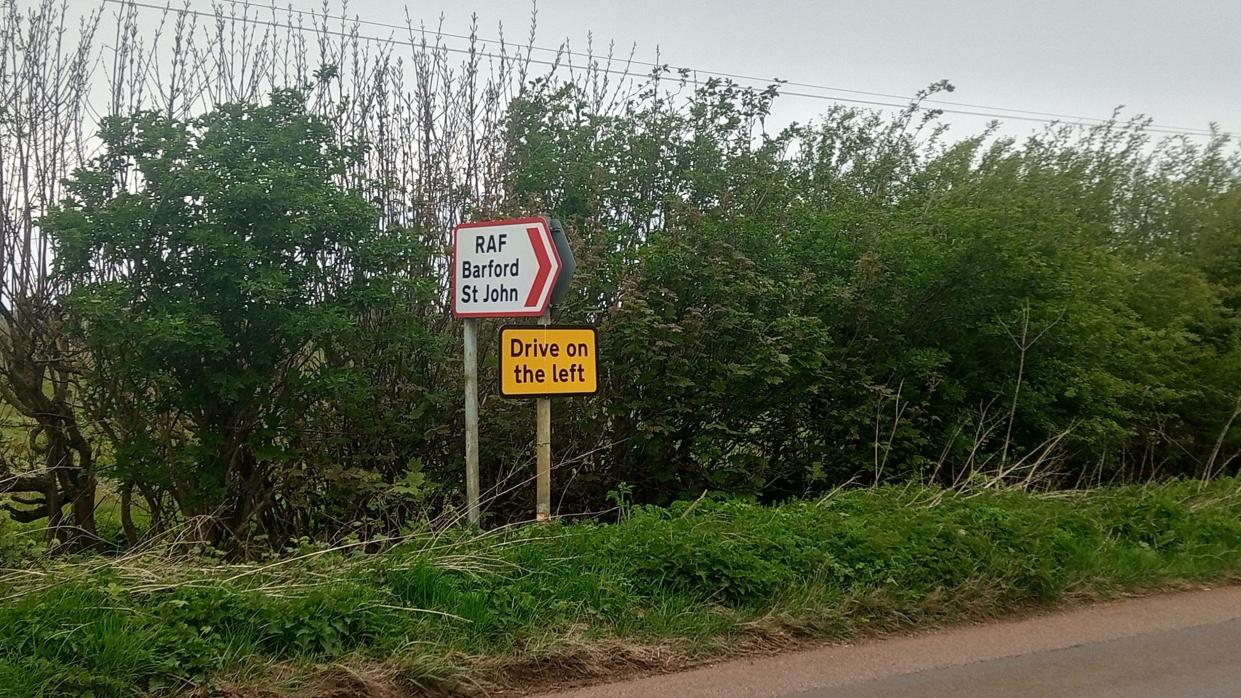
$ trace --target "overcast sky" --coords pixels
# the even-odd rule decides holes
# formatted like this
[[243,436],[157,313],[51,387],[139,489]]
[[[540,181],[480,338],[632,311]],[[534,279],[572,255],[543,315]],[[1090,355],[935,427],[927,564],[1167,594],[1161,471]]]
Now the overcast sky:
[[[1147,114],[1160,125],[1204,129],[1213,121],[1232,133],[1241,133],[1241,0],[867,0],[539,0],[536,45],[554,47],[568,38],[574,50],[584,50],[589,31],[599,48],[614,40],[620,54],[636,46],[636,59],[654,61],[657,49],[668,64],[865,91],[909,95],[939,79],[949,79],[958,89],[943,100],[1105,119],[1122,104],[1126,115]],[[467,33],[472,12],[478,14],[481,38],[496,38],[502,21],[507,39],[523,41],[529,29],[531,5],[527,0],[418,0],[408,5],[409,15],[434,27],[442,13],[446,32]],[[407,4],[399,0],[349,0],[348,12],[363,20],[403,23]],[[776,122],[805,121],[830,105],[820,100],[786,95],[778,104]],[[981,130],[988,117],[946,115],[957,138]],[[275,0],[275,6],[320,11],[320,0]],[[1011,119],[1003,131],[1016,136],[1043,125]],[[368,26],[362,32],[381,37],[394,36],[391,29]],[[69,0],[78,10],[97,6],[98,0]],[[191,9],[210,10],[210,0],[187,0]],[[820,92],[825,95],[899,101],[838,92]],[[339,14],[340,1],[329,0],[329,13]],[[260,6],[273,0],[243,0]],[[162,6],[165,0],[144,0]]]
[[[613,39],[625,51],[635,43],[639,59],[653,60],[658,46],[667,63],[869,91],[908,94],[942,77],[952,81],[958,90],[945,99],[996,106],[1106,118],[1116,106],[1151,115],[1160,124],[1204,129],[1213,120],[1229,131],[1241,132],[1241,0],[956,0],[952,2],[808,0],[628,0],[540,0],[538,7],[538,44],[554,46],[565,38],[582,48],[589,30],[599,45]],[[446,31],[465,31],[472,11],[479,15],[482,37],[496,37],[496,22],[504,22],[507,37],[523,37],[529,24],[530,3],[504,0],[420,0],[408,7],[412,15],[432,22],[443,12]],[[404,4],[387,0],[351,0],[350,10],[365,19],[401,21]],[[826,106],[817,100],[787,96],[780,112],[785,118],[804,119]],[[987,119],[951,116],[957,136],[979,129]],[[1033,126],[1015,121],[1011,129],[1027,130]],[[294,6],[309,9],[318,5],[295,0]]]

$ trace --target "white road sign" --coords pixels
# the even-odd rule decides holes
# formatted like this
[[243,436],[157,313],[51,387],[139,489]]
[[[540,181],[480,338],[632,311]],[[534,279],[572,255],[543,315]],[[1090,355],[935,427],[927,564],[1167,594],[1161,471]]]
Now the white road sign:
[[562,266],[547,218],[524,218],[460,224],[454,231],[452,280],[453,312],[456,317],[507,317],[540,316],[545,313]]

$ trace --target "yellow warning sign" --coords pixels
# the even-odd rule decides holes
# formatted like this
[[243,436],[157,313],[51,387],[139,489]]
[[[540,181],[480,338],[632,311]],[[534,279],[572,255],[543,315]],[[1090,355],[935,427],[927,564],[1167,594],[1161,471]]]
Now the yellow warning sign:
[[544,397],[548,396],[594,394],[598,389],[597,333],[595,328],[579,326],[509,326],[500,328],[499,377],[501,395],[507,397]]

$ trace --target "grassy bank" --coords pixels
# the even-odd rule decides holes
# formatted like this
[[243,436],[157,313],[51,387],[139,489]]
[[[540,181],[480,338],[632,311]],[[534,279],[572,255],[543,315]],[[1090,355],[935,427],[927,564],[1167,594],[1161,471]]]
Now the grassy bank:
[[630,664],[666,664],[797,636],[838,638],[913,624],[982,617],[1077,596],[1092,597],[1171,583],[1216,580],[1241,572],[1241,481],[1226,478],[1206,486],[1184,483],[1045,496],[1013,492],[982,492],[970,496],[922,488],[849,491],[818,501],[765,507],[745,502],[704,500],[659,510],[635,510],[617,525],[561,524],[480,535],[461,532],[413,540],[379,556],[307,550],[302,558],[242,566],[156,555],[83,559],[4,573],[0,614],[0,695],[116,695],[279,684],[312,692],[343,680],[355,690],[535,680],[550,667],[559,676],[611,671]]

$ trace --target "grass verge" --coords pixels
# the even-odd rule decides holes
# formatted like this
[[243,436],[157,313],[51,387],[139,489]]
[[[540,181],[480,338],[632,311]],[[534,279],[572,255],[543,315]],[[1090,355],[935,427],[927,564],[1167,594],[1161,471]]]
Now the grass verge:
[[147,693],[401,695],[424,689],[451,690],[594,677],[636,668],[664,668],[795,638],[839,638],[926,623],[943,623],[996,615],[1079,596],[1097,597],[1176,583],[1211,582],[1241,572],[1241,480],[1224,479],[1205,485],[1188,482],[1053,495],[987,491],[968,495],[925,488],[887,488],[839,493],[823,500],[767,507],[736,500],[708,500],[661,509],[639,508],[618,525],[558,524],[481,535],[463,531],[412,540],[378,556],[325,550],[261,565],[228,565],[149,554],[114,558],[87,558],[6,571],[0,578],[0,696],[127,695]]

